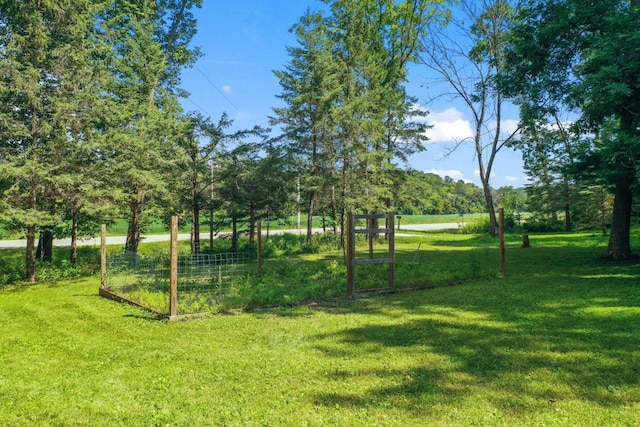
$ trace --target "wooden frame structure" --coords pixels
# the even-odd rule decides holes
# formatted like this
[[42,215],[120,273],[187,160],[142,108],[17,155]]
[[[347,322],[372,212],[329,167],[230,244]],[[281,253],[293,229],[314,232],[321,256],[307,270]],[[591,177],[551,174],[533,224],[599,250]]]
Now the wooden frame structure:
[[[180,315],[178,308],[178,300],[179,294],[178,290],[179,274],[178,227],[178,216],[172,216],[170,226],[170,252],[169,275],[169,300],[168,313],[160,312],[156,309],[141,304],[127,297],[113,292],[107,288],[107,262],[106,239],[106,225],[102,223],[101,236],[101,275],[99,293],[100,296],[119,302],[125,302],[143,308],[156,314],[160,317],[165,317],[171,320],[177,320],[186,317],[193,317],[193,315]],[[262,274],[263,262],[262,247],[261,221],[257,221],[257,270],[258,274]]]
[[[346,256],[347,278],[347,294],[352,297],[357,291],[355,288],[355,269],[356,265],[388,264],[388,287],[384,288],[361,290],[366,292],[377,291],[395,292],[395,245],[394,216],[393,212],[383,214],[359,214],[347,213],[347,252]],[[388,242],[388,256],[385,258],[373,258],[373,239],[380,234],[385,234]],[[369,259],[356,259],[355,243],[357,234],[367,234],[369,245]],[[366,219],[366,228],[356,228],[356,221],[360,219]],[[384,228],[375,225],[375,220],[384,219],[386,223]]]

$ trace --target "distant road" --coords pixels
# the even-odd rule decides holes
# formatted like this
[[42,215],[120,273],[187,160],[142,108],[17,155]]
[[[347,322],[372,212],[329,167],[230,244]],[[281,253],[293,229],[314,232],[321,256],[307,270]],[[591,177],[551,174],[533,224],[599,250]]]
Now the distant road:
[[[438,224],[413,224],[401,225],[400,231],[433,231],[451,229],[456,229],[460,227],[460,223],[440,223]],[[0,249],[22,249],[26,248],[26,240],[23,239],[19,240],[0,240]],[[170,241],[170,234],[160,234],[158,235],[142,235],[142,243]],[[100,246],[100,237],[93,238],[78,239],[77,246]],[[307,229],[290,229],[286,230],[269,230],[270,235],[291,234],[304,234]],[[107,245],[124,245],[126,241],[126,236],[107,236]],[[71,238],[64,239],[55,239],[53,245],[55,247],[71,247]],[[178,234],[178,240],[190,240],[190,234]],[[209,238],[209,233],[201,233],[200,237],[201,241],[207,241]],[[317,234],[322,232],[322,228],[317,228],[312,231]],[[267,233],[263,228],[263,234]]]

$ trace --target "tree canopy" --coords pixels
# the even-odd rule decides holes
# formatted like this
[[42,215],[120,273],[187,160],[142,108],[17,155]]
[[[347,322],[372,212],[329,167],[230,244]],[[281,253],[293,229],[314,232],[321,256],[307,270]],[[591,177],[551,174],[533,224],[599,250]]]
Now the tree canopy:
[[503,82],[511,95],[517,97],[520,104],[522,119],[533,126],[543,126],[561,111],[570,111],[574,116],[571,132],[592,138],[594,147],[584,155],[582,160],[589,169],[597,172],[615,193],[611,231],[607,255],[615,259],[631,258],[630,228],[633,200],[633,188],[637,181],[640,156],[640,83],[637,77],[640,71],[640,33],[636,30],[640,17],[640,2],[636,0],[606,0],[586,3],[578,0],[529,0],[522,3],[506,56],[510,70]]

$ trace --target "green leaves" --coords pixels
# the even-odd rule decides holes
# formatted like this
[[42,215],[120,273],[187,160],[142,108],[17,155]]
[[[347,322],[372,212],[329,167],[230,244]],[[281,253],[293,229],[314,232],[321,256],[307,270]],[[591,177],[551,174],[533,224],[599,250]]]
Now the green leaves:
[[603,179],[616,189],[609,254],[615,258],[629,258],[631,254],[629,242],[629,225],[632,203],[631,188],[637,180],[636,166],[640,160],[640,86],[638,76],[640,65],[640,37],[637,32],[637,23],[640,19],[640,9],[636,1],[608,0],[587,3],[576,0],[553,1],[547,0],[529,0],[520,10],[519,17],[520,21],[513,31],[510,47],[507,51],[509,74],[506,81],[512,95],[520,98],[522,117],[533,126],[564,110],[575,114],[575,124],[571,130],[581,136],[589,133],[596,134],[596,149],[589,157],[601,159],[590,164],[592,171],[599,170],[595,179]]
[[[298,164],[301,185],[309,218],[313,217],[315,210],[329,211],[334,219],[348,210],[392,210],[391,173],[395,167],[394,161],[403,161],[411,154],[424,149],[426,124],[412,119],[423,114],[416,106],[418,101],[408,95],[404,87],[407,76],[407,64],[416,60],[419,47],[417,41],[440,10],[441,2],[418,0],[396,2],[387,0],[352,2],[339,0],[330,2],[328,13],[307,13],[292,29],[298,39],[299,46],[288,48],[291,60],[284,70],[275,72],[282,87],[281,97],[287,107],[275,109],[272,124],[283,126],[285,145]],[[310,225],[307,231],[310,240]]]

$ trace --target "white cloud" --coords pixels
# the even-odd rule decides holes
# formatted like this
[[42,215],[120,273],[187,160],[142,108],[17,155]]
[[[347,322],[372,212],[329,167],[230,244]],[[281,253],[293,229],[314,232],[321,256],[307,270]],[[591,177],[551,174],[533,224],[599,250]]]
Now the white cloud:
[[[434,112],[429,113],[426,117],[413,117],[411,121],[424,122],[432,126],[426,133],[429,138],[429,142],[435,143],[458,142],[473,137],[475,133],[469,120],[465,118],[465,114],[453,106],[442,111]],[[519,121],[515,119],[508,119],[501,122],[501,134],[506,136],[514,132],[519,126]],[[424,106],[414,105],[414,108],[424,111],[429,111]],[[489,125],[495,129],[495,121]]]
[[447,176],[451,178],[455,181],[462,180],[465,182],[470,183],[470,180],[464,179],[464,175],[462,171],[455,169],[450,169],[446,170],[442,169],[430,169],[428,170],[424,170],[424,173],[429,173],[437,175],[443,178],[447,177]]
[[502,121],[501,128],[502,135],[510,135],[516,131],[518,129],[519,125],[519,121],[515,119],[509,119]]
[[232,93],[232,89],[230,85],[226,85],[222,86],[222,89],[225,94],[230,95]]
[[462,113],[455,108],[449,108],[441,112],[430,113],[427,117],[426,122],[433,126],[425,132],[431,142],[455,142],[460,141],[466,138],[472,137],[473,132],[469,121],[464,118]]
[[478,169],[474,169],[473,174],[474,172],[474,176],[480,177],[480,170]]
[[506,176],[505,179],[507,182],[515,182],[519,180],[519,178],[514,176]]

